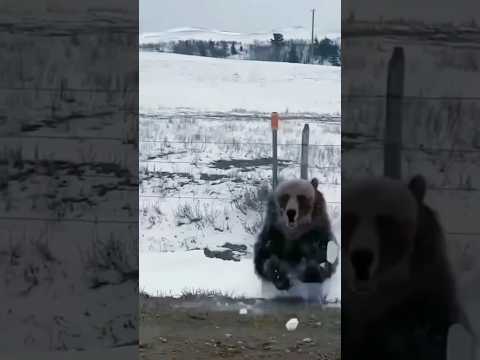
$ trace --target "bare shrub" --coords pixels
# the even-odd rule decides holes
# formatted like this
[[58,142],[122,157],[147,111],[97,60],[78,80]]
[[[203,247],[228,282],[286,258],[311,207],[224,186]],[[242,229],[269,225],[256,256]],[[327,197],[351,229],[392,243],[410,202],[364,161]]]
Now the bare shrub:
[[23,256],[24,252],[24,247],[22,243],[18,241],[16,242],[11,239],[9,241],[9,246],[7,250],[6,251],[8,259],[8,264],[11,266],[15,266],[19,265],[20,259]]
[[203,210],[204,216],[205,224],[210,226],[213,228],[218,230],[223,231],[223,224],[219,224],[219,219],[221,219],[221,212],[218,210],[204,204]]
[[116,237],[111,233],[107,240],[103,240],[97,239],[93,242],[91,250],[87,253],[85,261],[90,273],[91,288],[96,288],[113,283],[103,275],[109,272],[117,275],[117,283],[122,283],[129,280],[136,280],[138,277],[138,257],[137,259],[138,249],[130,248],[129,244]]
[[202,219],[198,203],[195,206],[191,204],[184,203],[179,206],[176,211],[177,225],[181,225],[200,222]]
[[[254,235],[258,233],[264,221],[266,205],[270,192],[270,186],[266,183],[264,183],[259,186],[254,188],[248,188],[241,196],[234,199],[233,202],[234,207],[242,213],[246,217],[243,223],[243,227],[248,234]],[[256,219],[252,222],[247,221],[247,216]]]
[[259,212],[262,216],[265,208],[265,204],[268,198],[270,190],[269,189],[269,185],[265,183],[258,187],[253,189],[251,188],[246,189],[244,193],[239,197],[235,198],[233,201],[235,208],[239,210],[242,214],[247,215],[248,211],[252,211]]
[[34,245],[35,249],[40,256],[42,261],[49,263],[57,263],[59,262],[55,256],[54,256],[52,251],[47,240],[43,241],[44,240],[39,240],[34,242]]
[[24,268],[23,273],[24,280],[27,285],[27,288],[22,291],[21,294],[25,296],[26,295],[30,293],[32,289],[39,285],[40,282],[39,277],[39,267],[33,264],[29,264]]
[[206,229],[208,226],[218,231],[224,231],[226,226],[229,227],[222,220],[222,214],[220,210],[206,204],[201,207],[198,201],[194,204],[181,204],[177,209],[175,215],[177,219],[177,226],[180,226],[190,224],[194,224],[199,229]]

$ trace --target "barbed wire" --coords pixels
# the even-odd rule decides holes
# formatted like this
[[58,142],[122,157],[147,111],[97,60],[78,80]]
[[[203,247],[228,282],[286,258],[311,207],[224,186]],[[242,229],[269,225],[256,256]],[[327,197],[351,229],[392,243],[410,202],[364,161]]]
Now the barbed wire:
[[[176,195],[152,194],[140,194],[139,197],[141,198],[145,198],[149,199],[153,198],[162,199],[174,199],[197,200],[202,200],[225,201],[234,201],[242,199],[240,198],[242,197],[237,198],[229,197],[220,197],[198,196],[193,196],[195,195],[188,196],[182,195],[174,196]],[[328,201],[325,203],[333,205],[341,205],[341,202],[337,201],[338,202],[332,201]]]
[[[79,223],[102,224],[116,224],[139,225],[139,218],[138,220],[98,219],[67,218],[45,217],[44,218],[38,217],[29,217],[11,216],[13,217],[0,216],[0,221],[32,221],[49,222],[60,223],[64,222]],[[473,237],[480,237],[480,232],[465,232],[447,231],[446,235],[458,236]],[[341,202],[326,202],[329,204],[337,205],[341,205]],[[179,197],[173,197],[177,199]]]
[[105,136],[81,136],[45,135],[37,134],[39,135],[16,135],[14,134],[10,135],[6,135],[0,134],[0,139],[6,139],[10,140],[17,139],[23,140],[28,139],[35,139],[58,140],[63,140],[86,141],[96,140],[101,141],[116,141],[121,142],[126,144],[126,137],[122,138],[113,137]]
[[[480,154],[480,149],[455,149],[454,147],[450,148],[432,148],[426,147],[422,145],[416,147],[403,145],[399,147],[400,152],[401,151],[423,153],[428,155],[428,153],[448,153],[448,155],[457,154]],[[370,141],[381,143],[383,145],[374,145],[376,146],[369,145],[363,146],[365,145],[359,143],[357,147],[355,143],[349,144],[345,150],[347,152],[352,150],[352,146],[356,150],[368,150],[385,151],[385,146],[392,145],[398,145],[388,142],[384,141],[384,139],[379,138]],[[453,192],[451,191],[466,192],[480,192],[480,188],[476,188],[469,186],[452,187],[436,186],[429,186],[428,189],[435,191],[446,191]]]
[[[182,161],[168,161],[146,160],[140,160],[140,163],[145,164],[171,164],[175,165],[178,164],[196,166],[202,165],[207,166],[215,167],[215,161],[209,162]],[[341,167],[337,166],[308,166],[309,169],[326,170],[330,170],[334,169],[341,170]],[[284,167],[292,165],[299,165],[301,162],[294,161],[284,160],[289,163],[282,165],[280,159],[279,163],[279,167]],[[269,164],[262,165],[256,165],[255,167],[267,166],[271,166],[270,162]],[[223,170],[228,170],[235,169],[235,167],[231,168],[230,167]],[[240,159],[239,161],[244,161],[244,159]],[[222,159],[217,161],[223,161]],[[252,165],[247,167],[253,167]],[[230,161],[229,159],[225,161]],[[231,160],[234,161],[236,160]]]
[[[224,120],[226,117],[242,121],[271,121],[271,115],[258,113],[258,114],[247,113],[243,114],[237,113],[226,113],[220,112],[216,113],[202,112],[198,113],[178,112],[170,116],[170,115],[140,113],[138,118],[142,119],[142,118],[155,121],[168,121],[184,119],[185,120],[194,118],[194,120]],[[284,121],[296,121],[307,122],[312,121],[308,124],[316,124],[314,125],[327,124],[337,125],[341,124],[341,115],[333,115],[328,114],[315,116],[306,114],[286,115],[280,113],[280,124]]]
[[5,87],[0,87],[0,91],[24,91],[56,93],[68,92],[79,93],[138,93],[140,89],[136,88],[122,88],[124,89],[114,88],[109,89],[101,88],[77,88],[63,87],[59,83],[59,87],[44,87],[40,86],[38,87],[34,85],[30,87],[17,87],[9,86]]
[[[139,144],[146,143],[146,144],[153,143],[157,143],[180,144],[186,144],[205,145],[203,144],[212,145],[229,145],[236,146],[240,145],[263,146],[273,146],[271,142],[227,142],[205,141],[189,141],[183,140],[185,141],[175,140],[140,140]],[[310,147],[340,148],[342,144],[306,144]],[[303,144],[295,143],[280,143],[276,146],[303,146]]]
[[[461,149],[455,148],[455,144],[453,141],[450,148],[442,147],[427,147],[423,145],[411,146],[400,144],[399,149],[400,151],[421,153],[425,154],[432,153],[447,153],[451,159],[452,154],[475,154],[480,153],[480,149]],[[346,146],[342,140],[342,152],[347,152],[350,150],[373,150],[384,151],[386,146],[391,145],[398,145],[377,137],[372,134],[360,134],[372,142],[380,143],[380,145],[370,145],[353,141]],[[474,188],[470,186],[463,186],[455,187],[428,185],[427,189],[432,191],[445,192],[480,192],[480,188]],[[421,99],[439,101],[452,100],[456,100],[460,101],[465,99],[470,100],[480,100],[480,97],[435,97],[413,96],[406,96],[407,99]],[[480,232],[445,231],[446,235],[455,236],[471,236],[480,237]],[[344,97],[371,98],[387,98],[387,95],[380,95],[376,96],[366,95],[344,95]]]
[[[432,147],[426,147],[422,145],[417,146],[419,147],[409,146],[401,146],[399,149],[403,151],[416,152],[420,152],[424,153],[429,152],[438,152],[459,153],[463,154],[474,153],[480,153],[480,149],[460,149],[440,147],[436,148]],[[374,146],[370,145],[364,145],[361,143],[356,143],[352,142],[347,145],[343,145],[342,150],[351,150],[352,146],[355,146],[356,149],[367,150],[384,150],[385,146],[392,145],[398,145],[393,143],[387,142],[380,138],[374,138],[375,136],[367,135],[364,137],[372,138],[370,141],[373,142],[379,142],[383,144]]]
[[52,222],[56,222],[60,223],[64,222],[83,223],[88,223],[95,224],[99,223],[110,224],[138,224],[138,220],[129,220],[107,219],[90,219],[74,218],[52,217],[40,217],[24,216],[26,217],[18,216],[0,216],[0,220],[13,221],[31,221]]
[[480,101],[480,96],[431,96],[413,95],[409,95],[395,96],[384,94],[342,94],[341,97],[346,99],[350,98],[359,99],[383,99],[392,98],[402,100],[402,99],[409,100],[414,100],[437,101]]
[[[146,194],[142,194],[138,197],[149,199],[155,198],[156,199],[168,199],[189,200],[193,200],[193,201],[197,200],[228,201],[233,201],[240,200],[240,198],[219,197],[193,196],[186,196],[162,195]],[[446,235],[459,236],[472,237],[472,236],[480,238],[480,232],[471,232],[449,231],[444,232]],[[342,201],[325,201],[329,205],[340,206]]]
[[475,236],[480,238],[480,232],[446,232],[447,235],[458,236]]

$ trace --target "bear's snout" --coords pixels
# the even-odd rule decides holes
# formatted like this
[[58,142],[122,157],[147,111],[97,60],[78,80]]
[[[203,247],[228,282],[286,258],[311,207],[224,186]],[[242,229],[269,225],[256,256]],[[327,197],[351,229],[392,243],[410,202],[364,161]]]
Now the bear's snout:
[[293,209],[288,209],[286,212],[286,213],[289,223],[294,223],[295,221],[296,211]]
[[357,280],[362,281],[367,281],[371,278],[371,273],[374,256],[373,252],[369,249],[358,249],[353,251],[351,255],[351,262],[354,269]]

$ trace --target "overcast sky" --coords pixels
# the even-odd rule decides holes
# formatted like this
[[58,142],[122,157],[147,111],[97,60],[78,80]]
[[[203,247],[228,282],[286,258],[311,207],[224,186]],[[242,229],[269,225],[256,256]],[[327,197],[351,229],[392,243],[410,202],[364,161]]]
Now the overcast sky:
[[311,27],[311,9],[315,8],[317,12],[316,21],[316,33],[323,33],[340,32],[341,0],[140,0],[140,32],[152,32],[161,31],[176,27],[203,27],[238,32],[262,32],[274,29],[295,26]]

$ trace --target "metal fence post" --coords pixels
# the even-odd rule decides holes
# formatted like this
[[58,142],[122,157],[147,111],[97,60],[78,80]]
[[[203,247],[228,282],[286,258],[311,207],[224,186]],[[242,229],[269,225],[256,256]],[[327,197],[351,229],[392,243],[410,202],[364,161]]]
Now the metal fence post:
[[308,161],[309,141],[309,125],[305,123],[302,133],[301,157],[301,173],[300,175],[301,179],[308,179],[308,165],[309,159]]
[[401,154],[402,140],[402,105],[404,86],[404,52],[402,47],[395,47],[391,58],[389,62],[387,84],[386,113],[384,153],[384,176],[393,178],[400,179],[402,171],[402,158]]

